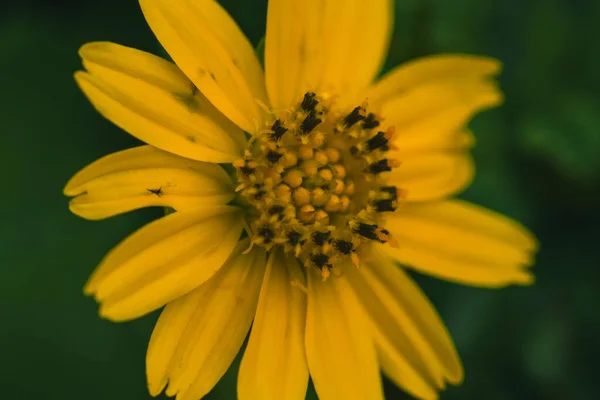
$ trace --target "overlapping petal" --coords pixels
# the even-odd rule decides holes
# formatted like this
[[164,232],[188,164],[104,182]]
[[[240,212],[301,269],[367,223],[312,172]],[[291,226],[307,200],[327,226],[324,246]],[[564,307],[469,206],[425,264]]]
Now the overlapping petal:
[[369,104],[380,112],[386,126],[394,126],[395,132],[392,142],[396,150],[389,153],[389,157],[400,161],[401,165],[392,172],[389,182],[406,190],[408,202],[420,202],[438,200],[460,192],[470,184],[474,174],[474,166],[468,151],[474,142],[472,135],[465,128],[472,117],[481,110],[498,105],[502,100],[502,96],[496,84],[490,78],[500,70],[500,64],[493,59],[455,55],[429,57],[412,62],[393,70],[368,91]]
[[265,52],[265,64],[266,82],[271,104],[277,108],[287,108],[300,99],[306,91],[316,91],[322,94],[332,94],[354,100],[355,95],[369,85],[378,72],[385,58],[393,23],[393,2],[389,0],[350,0],[343,2],[328,0],[270,0],[268,7]]
[[122,242],[108,254],[86,284],[85,293],[92,295],[101,304],[100,311],[101,315],[112,320],[126,320],[135,318],[150,312],[187,293],[206,281],[216,273],[227,259],[236,245],[242,229],[242,217],[239,209],[228,206],[205,206],[200,208],[172,213],[143,227]]
[[[419,135],[427,140],[426,136],[432,134],[439,138],[442,133],[450,135],[463,128],[477,112],[500,104],[503,98],[495,82],[475,77],[473,78],[450,79],[428,83],[416,86],[389,99],[382,103],[371,101],[374,107],[380,107],[385,124],[394,126],[396,131],[394,142],[400,147],[410,145],[415,135]],[[408,144],[402,142],[406,137]]]
[[326,282],[322,282],[320,275],[311,270],[308,274],[308,307],[306,329],[306,353],[311,376],[320,400],[355,399],[383,400],[383,393],[376,354],[368,318],[359,304],[351,287],[345,279],[331,279]]
[[267,103],[263,72],[253,48],[235,22],[215,0],[140,0],[140,4],[146,20],[157,38],[179,67],[205,96],[226,116],[244,130],[251,133],[261,126],[265,115],[258,102]]
[[148,385],[151,395],[156,396],[164,389],[168,381],[167,395],[174,396],[179,400],[195,400],[201,398],[210,391],[226,371],[241,347],[251,324],[258,300],[261,284],[265,270],[266,258],[263,250],[257,248],[248,254],[240,253],[249,245],[247,240],[240,243],[227,262],[215,276],[188,294],[168,304],[162,312],[151,337],[146,358]]
[[102,219],[139,208],[153,206],[171,207],[177,210],[183,210],[211,204],[225,204],[234,198],[233,182],[219,165],[200,162],[183,158],[150,146],[141,146],[108,155],[96,161],[77,173],[67,184],[64,190],[65,195],[74,197],[69,204],[70,210],[77,215],[89,219]]
[[391,259],[385,256],[376,255],[359,269],[349,269],[347,273],[348,278],[372,321],[381,365],[385,373],[395,382],[416,397],[423,399],[433,399],[437,397],[435,389],[443,389],[446,380],[456,384],[462,380],[463,370],[457,354],[449,335],[431,304],[407,274],[397,267]]
[[192,82],[173,64],[156,56],[131,48],[108,42],[94,42],[84,45],[79,51],[87,72],[78,71],[75,75],[76,80],[82,90],[100,113],[121,128],[143,141],[156,147],[187,158],[210,162],[230,162],[239,157],[245,145],[245,141],[242,131],[228,120],[201,94],[196,89]]
[[504,216],[487,209],[459,200],[408,205],[388,219],[386,226],[400,244],[398,248],[382,246],[382,250],[407,266],[440,278],[477,286],[500,287],[512,284],[530,284],[533,280],[533,275],[525,268],[533,263],[533,254],[537,248],[537,242],[531,233],[518,223]]
[[492,77],[500,71],[500,64],[496,60],[481,57],[458,55],[445,55],[420,59],[401,66],[390,72],[367,92],[370,106],[380,112],[386,126],[394,126],[395,132],[393,143],[397,149],[388,155],[400,161],[401,165],[392,172],[390,182],[406,190],[407,194],[406,200],[410,202],[420,202],[438,200],[460,192],[471,183],[474,173],[474,166],[468,151],[474,142],[472,135],[464,128],[478,111],[501,104],[502,95]]
[[293,257],[283,256],[279,250],[274,250],[270,255],[252,330],[240,368],[238,380],[238,399],[243,400],[300,400],[305,398],[308,381],[308,370],[304,346],[306,310],[306,294],[297,286],[305,286],[305,280],[297,260]]

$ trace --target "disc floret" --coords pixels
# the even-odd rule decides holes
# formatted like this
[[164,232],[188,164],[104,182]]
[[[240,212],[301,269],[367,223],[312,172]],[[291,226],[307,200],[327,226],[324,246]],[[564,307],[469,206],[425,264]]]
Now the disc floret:
[[285,252],[292,253],[308,267],[319,268],[324,279],[328,277],[341,261],[349,259],[358,266],[360,254],[373,242],[395,244],[390,233],[382,227],[383,214],[397,210],[402,193],[397,187],[385,184],[387,173],[400,164],[396,160],[387,158],[386,153],[392,148],[393,126],[379,131],[382,121],[375,113],[369,112],[366,102],[344,113],[336,110],[332,101],[308,91],[293,109],[274,115],[267,127],[252,137],[242,158],[233,163],[237,171],[239,200],[247,205],[249,226],[252,243],[270,250],[279,245]]

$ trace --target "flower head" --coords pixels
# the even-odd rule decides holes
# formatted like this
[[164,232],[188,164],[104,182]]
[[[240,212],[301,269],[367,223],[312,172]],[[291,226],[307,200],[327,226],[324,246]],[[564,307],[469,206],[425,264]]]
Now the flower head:
[[252,327],[238,377],[239,399],[303,399],[310,374],[320,399],[383,399],[380,371],[417,399],[434,399],[447,382],[457,384],[464,378],[461,363],[446,329],[424,295],[398,264],[445,279],[485,287],[532,283],[532,275],[524,268],[531,264],[537,241],[522,226],[498,214],[450,197],[469,185],[474,170],[468,151],[474,140],[465,126],[477,111],[500,104],[502,97],[492,77],[499,72],[499,62],[483,57],[459,55],[428,57],[403,65],[375,81],[386,52],[392,26],[391,0],[361,1],[269,0],[265,52],[265,73],[247,39],[229,16],[214,0],[139,0],[150,27],[176,64],[132,48],[104,42],[85,44],[80,52],[86,70],[75,74],[80,87],[101,114],[148,145],[110,154],[78,172],[65,187],[73,213],[89,219],[101,219],[142,207],[159,206],[176,210],[133,233],[106,256],[84,289],[100,303],[100,315],[115,321],[132,320],[164,306],[147,349],[147,375],[150,394],[163,392],[180,399],[198,399],[207,394],[226,371]]

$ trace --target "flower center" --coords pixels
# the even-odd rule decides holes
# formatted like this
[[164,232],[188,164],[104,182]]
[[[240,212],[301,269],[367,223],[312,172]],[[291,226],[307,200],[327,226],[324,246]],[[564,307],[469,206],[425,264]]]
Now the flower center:
[[386,172],[397,166],[397,161],[386,158],[386,153],[391,147],[390,140],[394,133],[393,127],[380,131],[381,122],[377,115],[368,111],[366,103],[342,113],[333,109],[332,102],[313,93],[306,93],[297,106],[274,117],[265,130],[252,137],[242,159],[235,161],[240,201],[247,205],[249,225],[252,244],[262,246],[269,250],[280,245],[285,252],[292,252],[308,267],[317,267],[325,280],[341,261],[348,258],[358,265],[360,255],[373,241],[394,244],[389,232],[381,226],[383,213],[395,211],[402,193],[398,188],[384,184]]

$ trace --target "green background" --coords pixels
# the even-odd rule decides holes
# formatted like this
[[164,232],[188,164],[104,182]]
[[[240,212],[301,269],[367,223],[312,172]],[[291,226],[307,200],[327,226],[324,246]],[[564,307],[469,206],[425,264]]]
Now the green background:
[[[475,182],[463,197],[519,219],[539,236],[542,246],[535,270],[538,282],[532,287],[489,290],[464,287],[420,276],[416,277],[438,308],[453,335],[464,362],[467,377],[463,385],[444,392],[441,399],[600,399],[600,385],[595,368],[599,358],[600,324],[598,319],[600,268],[600,56],[597,40],[600,36],[600,1],[590,0],[400,0],[396,9],[396,32],[386,68],[420,55],[442,52],[464,52],[497,56],[506,67],[501,79],[507,100],[503,107],[478,116],[472,124],[479,141],[474,154],[479,167]],[[159,49],[134,0],[74,1],[12,0],[0,6],[0,399],[147,399],[144,372],[145,348],[157,313],[132,323],[114,324],[97,318],[95,303],[80,291],[88,275],[106,252],[133,230],[160,214],[161,210],[142,210],[100,222],[85,221],[70,214],[61,191],[68,178],[80,168],[104,154],[134,146],[137,141],[101,118],[78,90],[71,75],[81,66],[76,49],[86,41],[109,40],[156,53]],[[222,0],[222,4],[229,10],[255,45],[264,33],[266,0]],[[235,365],[209,396],[213,399],[234,399],[236,371]],[[409,398],[386,381],[388,399]]]

